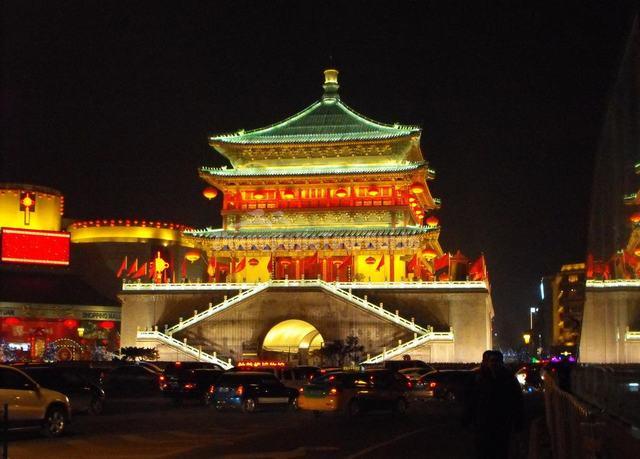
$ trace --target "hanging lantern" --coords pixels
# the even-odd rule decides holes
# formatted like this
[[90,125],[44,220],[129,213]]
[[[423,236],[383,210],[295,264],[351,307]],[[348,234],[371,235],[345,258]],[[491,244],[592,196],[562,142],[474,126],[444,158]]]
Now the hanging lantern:
[[293,199],[295,198],[295,194],[293,190],[291,189],[285,189],[282,193],[282,197],[285,199]]
[[259,264],[259,260],[258,260],[255,258],[250,258],[248,262],[250,266],[255,266]]
[[367,257],[365,261],[368,264],[374,264],[376,261],[377,260],[373,257]]
[[371,186],[373,187],[369,187],[368,191],[368,195],[373,197],[378,196],[380,192],[378,188],[375,186]]
[[285,260],[281,260],[280,263],[283,267],[289,266],[291,263],[291,261],[286,259]]
[[439,225],[439,220],[438,218],[434,216],[429,216],[425,221],[428,227],[435,227]]
[[412,196],[408,198],[408,202],[411,203],[412,203],[416,202],[416,198]]
[[637,212],[633,214],[629,218],[631,222],[635,224],[640,223],[640,212]]
[[414,202],[413,202],[410,204],[411,208],[416,208],[418,205],[418,203]]
[[4,323],[9,326],[14,326],[19,324],[20,322],[20,320],[18,318],[14,317],[8,317],[4,319]]
[[214,199],[218,194],[218,190],[216,188],[212,187],[208,187],[204,189],[202,193],[204,197],[210,200]]
[[78,325],[78,321],[74,319],[65,319],[63,322],[64,327],[68,329],[72,329],[77,327]]
[[640,257],[640,248],[636,248],[638,249],[635,249],[634,254],[635,256]]
[[429,261],[435,259],[437,255],[436,251],[430,248],[427,248],[423,250],[422,254],[425,259]]
[[262,190],[256,190],[255,192],[254,190],[253,197],[254,199],[259,200],[263,199],[265,196],[265,192]]
[[338,188],[340,189],[336,190],[335,194],[338,198],[342,198],[346,197],[348,193],[346,189],[342,188]]
[[200,252],[197,250],[193,249],[186,252],[185,257],[188,261],[192,263],[200,259]]
[[425,186],[417,181],[410,186],[410,191],[415,194],[420,194],[425,192]]
[[100,327],[106,330],[110,330],[114,328],[115,327],[115,323],[112,321],[103,321],[99,323],[99,327]]

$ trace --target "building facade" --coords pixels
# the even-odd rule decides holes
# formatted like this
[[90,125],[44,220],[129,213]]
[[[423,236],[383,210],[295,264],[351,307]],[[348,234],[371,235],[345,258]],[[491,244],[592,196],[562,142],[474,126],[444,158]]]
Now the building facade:
[[222,196],[222,228],[182,231],[182,244],[193,249],[188,253],[206,271],[207,282],[138,282],[123,284],[123,345],[155,345],[167,357],[207,359],[225,365],[247,358],[276,353],[288,360],[311,362],[326,344],[355,336],[365,348],[360,360],[371,363],[406,355],[431,361],[478,361],[483,350],[491,347],[492,306],[483,256],[472,263],[461,254],[449,255],[439,245],[440,224],[434,213],[440,207],[427,184],[436,177],[420,150],[420,127],[383,124],[362,116],[341,101],[337,70],[326,70],[322,98],[294,116],[265,128],[210,137],[209,144],[231,164],[220,168],[201,167],[198,175],[209,185],[205,190],[206,197]]

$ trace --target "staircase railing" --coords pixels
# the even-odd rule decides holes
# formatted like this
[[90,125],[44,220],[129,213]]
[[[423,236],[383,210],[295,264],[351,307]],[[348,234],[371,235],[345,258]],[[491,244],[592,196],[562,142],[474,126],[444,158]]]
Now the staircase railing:
[[366,360],[361,362],[361,364],[372,364],[379,363],[405,353],[410,350],[416,347],[427,343],[431,341],[447,341],[454,342],[454,336],[453,332],[434,332],[429,330],[427,333],[381,353]]
[[243,291],[232,297],[224,300],[215,306],[212,305],[207,309],[186,319],[171,327],[166,329],[165,332],[168,336],[178,332],[214,315],[221,312],[238,303],[264,290],[269,286],[269,282],[264,283],[255,285],[255,286],[247,290]]
[[141,341],[157,341],[169,346],[186,354],[200,361],[203,361],[215,364],[226,370],[233,368],[233,366],[230,361],[224,361],[216,356],[204,352],[200,349],[185,343],[163,333],[158,331],[137,331],[137,339]]

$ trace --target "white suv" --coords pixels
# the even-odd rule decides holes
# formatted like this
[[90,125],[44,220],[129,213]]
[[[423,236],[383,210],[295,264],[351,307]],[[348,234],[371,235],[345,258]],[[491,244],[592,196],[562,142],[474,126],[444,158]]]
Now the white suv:
[[0,424],[4,419],[4,406],[8,406],[9,429],[34,427],[41,428],[45,436],[56,437],[62,435],[70,419],[70,408],[69,399],[64,395],[58,392],[41,387],[27,375],[18,369],[4,365],[0,365]]

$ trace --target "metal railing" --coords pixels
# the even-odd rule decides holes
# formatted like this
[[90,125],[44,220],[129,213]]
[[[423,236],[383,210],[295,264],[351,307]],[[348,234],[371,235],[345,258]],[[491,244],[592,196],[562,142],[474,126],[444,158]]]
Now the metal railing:
[[[430,290],[474,290],[478,289],[487,290],[489,285],[484,281],[407,281],[357,282],[343,282],[338,281],[329,283],[341,289],[412,289],[419,290],[423,289]],[[248,289],[264,282],[220,283],[187,282],[181,283],[122,283],[122,291],[161,291],[188,290],[192,291],[205,290],[231,290]],[[277,279],[266,281],[275,286],[281,286],[302,287],[317,284],[318,279],[301,279],[295,280]]]
[[352,303],[389,321],[408,329],[413,332],[421,334],[429,333],[428,329],[420,326],[415,323],[385,309],[380,305],[375,305],[367,300],[354,295],[350,291],[346,291],[330,283],[324,282],[326,281],[316,280],[319,286]]
[[233,366],[230,361],[226,361],[219,359],[216,355],[212,355],[204,352],[199,348],[187,344],[163,333],[158,331],[137,331],[137,339],[140,341],[158,341],[195,358],[199,361],[203,361],[215,364],[226,370],[233,368]]
[[255,284],[247,290],[242,291],[231,298],[225,299],[220,303],[214,306],[210,302],[210,306],[205,310],[185,320],[181,321],[177,324],[165,330],[166,335],[171,335],[225,310],[234,305],[264,290],[269,287],[269,283],[267,282],[260,284]]
[[379,363],[405,353],[410,350],[416,347],[427,343],[431,341],[445,341],[454,342],[454,335],[452,331],[448,332],[434,332],[429,330],[424,334],[388,350],[384,351],[380,354],[361,362],[361,364],[372,364]]
[[350,284],[333,284],[317,279],[310,280],[272,280],[258,284],[254,284],[248,289],[240,292],[239,294],[225,300],[215,306],[211,305],[206,309],[195,315],[182,321],[175,325],[166,329],[164,333],[171,335],[194,325],[262,291],[270,287],[281,288],[313,287],[321,288],[334,294],[367,311],[375,314],[386,320],[401,326],[415,333],[424,334],[428,332],[428,329],[418,325],[413,320],[408,320],[390,311],[385,309],[380,305],[376,305],[361,297],[354,295],[349,291],[343,289],[337,286]]

